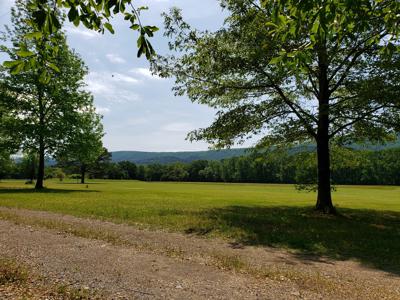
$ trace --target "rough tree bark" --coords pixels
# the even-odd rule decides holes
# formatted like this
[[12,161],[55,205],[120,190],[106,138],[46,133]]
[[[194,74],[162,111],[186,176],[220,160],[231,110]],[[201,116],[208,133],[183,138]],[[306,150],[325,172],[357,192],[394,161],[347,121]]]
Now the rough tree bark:
[[318,137],[317,144],[318,173],[318,193],[317,198],[316,209],[321,212],[331,214],[335,214],[336,212],[332,202],[331,191],[331,185],[330,178],[331,180],[330,163],[330,158],[329,139],[323,133],[323,136]]
[[39,120],[40,124],[39,129],[39,159],[38,172],[37,179],[35,187],[35,189],[43,189],[44,187],[44,178],[45,158],[45,154],[44,131],[45,122],[44,117],[45,119],[43,100],[43,92],[39,82],[37,85],[38,92],[39,112]]
[[318,126],[316,139],[317,147],[318,182],[318,192],[316,206],[316,210],[329,214],[335,214],[336,212],[332,202],[331,191],[330,153],[329,120],[329,106],[330,92],[328,78],[328,65],[327,52],[325,43],[320,43],[318,51],[319,92],[318,99],[318,107],[319,111],[318,116]]
[[41,136],[40,140],[39,153],[39,158],[38,173],[35,189],[43,189],[44,187],[44,177],[45,159],[45,153],[43,139]]

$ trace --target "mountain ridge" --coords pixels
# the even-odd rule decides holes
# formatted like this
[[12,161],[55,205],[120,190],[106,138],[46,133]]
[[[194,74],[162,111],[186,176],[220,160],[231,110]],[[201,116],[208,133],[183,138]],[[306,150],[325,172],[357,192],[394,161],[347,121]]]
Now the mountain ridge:
[[157,152],[135,151],[117,151],[111,152],[112,156],[112,160],[115,162],[126,161],[130,161],[139,164],[164,163],[185,162],[191,162],[197,160],[219,160],[234,157],[240,156],[244,155],[249,148],[235,148],[231,149],[216,150],[194,151],[188,151],[166,152]]
[[[157,163],[164,164],[180,162],[187,163],[197,160],[220,160],[245,155],[252,148],[233,148],[231,149],[196,151],[186,151],[164,152],[131,151],[115,151],[111,152],[113,162],[130,161],[139,164],[148,164]],[[358,150],[366,150],[377,151],[385,149],[400,147],[400,138],[395,142],[382,145],[368,144],[358,144],[352,145],[349,147]],[[308,148],[310,150],[316,146],[313,145],[304,145],[298,147],[303,149]]]

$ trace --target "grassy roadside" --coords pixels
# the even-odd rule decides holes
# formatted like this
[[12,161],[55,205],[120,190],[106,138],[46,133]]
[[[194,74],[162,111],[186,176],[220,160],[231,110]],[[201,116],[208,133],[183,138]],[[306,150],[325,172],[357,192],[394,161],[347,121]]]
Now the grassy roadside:
[[112,230],[105,230],[101,227],[89,228],[83,225],[74,224],[58,220],[27,216],[23,216],[14,211],[0,211],[0,219],[10,221],[18,225],[26,225],[32,228],[38,229],[43,228],[53,230],[58,233],[69,234],[79,237],[104,241],[117,246],[128,246],[140,251],[152,252],[158,255],[166,256],[180,260],[188,260],[215,267],[229,272],[245,274],[260,279],[266,278],[282,282],[287,281],[296,282],[300,288],[311,290],[315,292],[330,291],[334,292],[337,287],[332,280],[326,279],[317,272],[304,272],[288,266],[279,265],[279,266],[264,265],[257,263],[250,263],[244,255],[235,255],[216,250],[195,252],[184,250],[177,244],[174,245],[150,244],[139,243],[133,240],[125,238]]
[[[234,253],[223,249],[202,247],[181,247],[181,243],[148,243],[139,239],[132,239],[130,235],[124,235],[124,231],[119,232],[118,228],[109,227],[104,228],[101,222],[92,225],[88,220],[70,219],[59,220],[59,215],[47,214],[27,215],[25,211],[1,209],[0,214],[0,219],[6,220],[19,225],[27,225],[32,232],[43,228],[53,230],[59,234],[71,235],[104,241],[117,246],[131,247],[139,251],[152,252],[157,255],[167,256],[183,261],[187,260],[196,263],[212,266],[230,272],[243,274],[259,279],[267,278],[280,282],[294,283],[301,289],[307,290],[318,293],[326,293],[346,298],[354,292],[364,296],[365,292],[358,286],[349,288],[346,282],[354,279],[347,277],[345,281],[341,277],[331,276],[327,277],[325,273],[316,269],[300,268],[290,264],[280,263],[276,264],[254,258],[249,260],[246,252],[239,250]],[[394,295],[378,285],[365,294],[386,295],[388,300]],[[88,291],[77,289],[76,293]],[[310,257],[310,263],[315,257]],[[105,223],[103,224],[108,226],[111,224]]]
[[[152,183],[129,181],[104,181],[90,182],[87,187],[69,182],[61,183],[54,181],[47,182],[48,189],[43,192],[35,192],[22,182],[14,181],[0,182],[0,206],[52,211],[82,217],[89,217],[126,223],[140,227],[158,228],[210,237],[223,237],[244,244],[279,247],[294,250],[301,254],[311,254],[331,257],[340,260],[355,259],[371,267],[385,270],[400,275],[400,195],[400,187],[348,186],[340,188],[333,198],[343,215],[337,217],[328,217],[314,214],[311,209],[316,194],[299,193],[290,185],[179,183]],[[113,240],[114,236],[110,235],[100,239]]]

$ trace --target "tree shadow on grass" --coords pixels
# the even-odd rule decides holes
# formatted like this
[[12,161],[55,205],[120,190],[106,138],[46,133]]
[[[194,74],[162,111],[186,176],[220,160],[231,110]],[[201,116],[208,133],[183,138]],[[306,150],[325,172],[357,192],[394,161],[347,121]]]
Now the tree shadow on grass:
[[35,190],[34,188],[0,188],[0,194],[58,194],[79,193],[84,193],[99,192],[96,190],[92,190],[86,189],[88,190],[67,189],[55,189],[47,188],[39,190]]
[[295,250],[299,259],[306,260],[322,259],[327,257],[339,260],[354,259],[370,267],[386,271],[400,276],[400,212],[347,209],[340,209],[341,216],[328,216],[319,214],[313,211],[311,207],[266,207],[230,206],[201,212],[201,218],[206,222],[196,227],[190,228],[185,232],[202,234],[217,231],[234,239],[235,242],[250,245],[277,247],[282,247]]

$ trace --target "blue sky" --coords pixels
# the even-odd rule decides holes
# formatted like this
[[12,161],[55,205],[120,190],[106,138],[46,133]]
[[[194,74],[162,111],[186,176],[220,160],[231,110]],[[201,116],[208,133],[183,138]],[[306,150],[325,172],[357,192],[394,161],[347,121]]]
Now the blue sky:
[[[86,79],[88,89],[94,94],[96,108],[104,117],[103,122],[106,134],[104,138],[104,145],[111,151],[121,150],[164,151],[203,150],[209,148],[207,144],[200,142],[191,143],[185,140],[186,134],[193,129],[206,126],[212,122],[215,111],[205,106],[194,104],[185,97],[175,97],[172,92],[173,80],[163,79],[151,76],[146,59],[136,59],[136,33],[130,30],[128,24],[118,17],[113,23],[116,33],[103,35],[66,23],[66,29],[70,46],[78,52],[89,67],[90,73]],[[175,6],[182,8],[185,20],[195,27],[203,29],[217,29],[222,25],[224,13],[216,0],[151,0],[147,1],[136,1],[137,5],[146,4],[150,10],[143,13],[142,19],[145,24],[155,25],[162,29],[162,19],[160,14]],[[9,23],[9,10],[14,0],[0,0],[0,25]],[[167,41],[163,38],[161,29],[152,41],[153,45],[158,53],[167,53]]]

